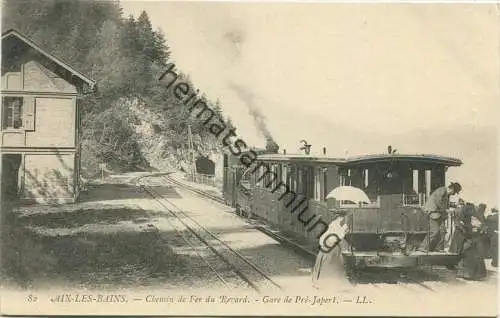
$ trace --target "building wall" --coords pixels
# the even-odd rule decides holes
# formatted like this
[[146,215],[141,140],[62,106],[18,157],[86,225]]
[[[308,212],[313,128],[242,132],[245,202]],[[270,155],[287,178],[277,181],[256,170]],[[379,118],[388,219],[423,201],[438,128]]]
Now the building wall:
[[[23,97],[23,126],[19,129],[15,129],[2,127],[0,146],[11,147],[75,147],[76,135],[76,88],[60,78],[35,61],[28,60],[19,62],[19,66],[13,67],[11,72],[2,73],[2,97]],[[3,109],[0,118],[4,115]]]
[[[25,95],[28,100],[33,99],[34,105],[34,125],[32,129],[5,129],[1,131],[1,146],[8,147],[58,147],[71,148],[75,147],[76,137],[76,97],[71,97],[63,98],[55,96],[51,97],[28,97],[31,95]],[[15,96],[11,94],[5,94],[2,96]],[[15,94],[16,97],[21,94]]]
[[76,87],[47,68],[47,64],[43,57],[29,48],[22,56],[8,56],[2,57],[1,92],[3,97],[21,97],[23,102],[22,111],[22,128],[4,127],[4,107],[3,102],[0,114],[0,149],[1,153],[22,154],[22,160],[19,170],[19,196],[23,199],[34,200],[41,203],[55,203],[72,201],[76,198],[78,189],[77,122],[77,91]]
[[57,203],[63,201],[71,201],[74,196],[74,179],[75,159],[74,154],[70,153],[63,154],[59,153],[29,153],[24,156],[23,186],[21,190],[21,197],[24,199],[32,199],[40,203]]
[[35,129],[26,133],[26,146],[31,147],[75,147],[75,123],[76,119],[75,112],[75,98],[59,98],[37,97],[35,100]]

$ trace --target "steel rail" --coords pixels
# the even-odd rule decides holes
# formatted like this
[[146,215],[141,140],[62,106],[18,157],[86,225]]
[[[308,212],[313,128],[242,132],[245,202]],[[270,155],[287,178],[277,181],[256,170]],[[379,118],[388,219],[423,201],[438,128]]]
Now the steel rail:
[[[144,190],[164,208],[173,216],[178,219],[179,222],[182,223],[185,228],[208,248],[213,253],[231,268],[237,275],[241,277],[238,273],[238,269],[226,259],[212,246],[205,240],[191,227],[181,220],[181,218],[172,210],[164,204],[161,200],[165,199],[158,193],[150,188],[151,187],[143,186]],[[218,276],[218,278],[224,281],[226,286],[229,284],[225,281],[217,270],[211,266],[209,266],[214,273]],[[253,285],[250,281],[246,281],[249,286],[254,289],[258,291],[257,287]],[[200,256],[204,261],[205,263],[209,263],[201,255]],[[241,279],[245,280],[244,278]]]
[[172,202],[168,202],[177,209],[178,209],[180,213],[190,220],[212,237],[227,248],[230,251],[250,266],[273,285],[281,289],[281,286],[273,281],[265,272],[256,265],[250,261],[244,256],[242,254],[235,250],[205,227],[197,221],[188,215]]
[[[253,289],[260,293],[260,288],[245,274],[216,249],[191,226],[184,221],[179,215],[180,214],[191,221],[194,224],[216,240],[228,250],[238,257],[238,259],[242,260],[274,286],[282,289],[280,285],[276,283],[266,274],[254,264],[245,257],[233,249],[223,241],[205,227],[188,215],[172,202],[165,198],[148,186],[142,185],[143,189],[154,199],[181,223],[200,241],[206,246],[234,271],[233,272],[249,285]],[[223,279],[213,266],[209,266],[218,276],[222,281]],[[178,211],[175,211],[164,203],[166,202]]]
[[[202,261],[214,272],[217,277],[225,286],[229,285],[227,282],[213,266],[200,254],[196,248],[189,239],[187,239],[185,235],[168,219],[166,219],[167,221],[175,230],[182,238],[191,248]],[[161,204],[158,199],[154,197],[152,193],[144,186],[141,187],[148,192],[149,195],[159,203]]]

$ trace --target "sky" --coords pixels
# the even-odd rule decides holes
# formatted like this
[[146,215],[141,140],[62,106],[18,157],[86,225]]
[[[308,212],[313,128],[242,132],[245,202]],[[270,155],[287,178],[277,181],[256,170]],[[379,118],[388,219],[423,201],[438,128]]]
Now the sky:
[[213,100],[220,99],[224,112],[230,116],[244,140],[256,146],[264,146],[264,141],[249,111],[247,96],[253,96],[253,104],[265,118],[269,131],[282,149],[287,149],[287,153],[297,152],[302,138],[312,144],[312,152],[319,153],[325,146],[329,155],[337,156],[385,152],[389,143],[401,153],[433,153],[458,157],[464,161],[464,166],[450,172],[451,178],[463,184],[465,196],[494,205],[498,204],[498,130],[500,89],[499,80],[499,10],[495,4],[423,4],[274,3],[121,1],[125,14],[139,15],[143,9],[148,13],[154,28],[162,30],[172,51],[172,58],[178,68],[189,75],[197,87]]

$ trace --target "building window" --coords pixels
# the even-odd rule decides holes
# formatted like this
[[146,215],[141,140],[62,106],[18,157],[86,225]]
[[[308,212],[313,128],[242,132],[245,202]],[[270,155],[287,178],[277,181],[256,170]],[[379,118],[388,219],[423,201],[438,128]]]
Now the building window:
[[2,101],[3,107],[3,129],[21,129],[23,126],[23,118],[22,114],[23,110],[23,97],[3,97]]
[[34,131],[35,127],[35,99],[31,97],[10,96],[6,96],[2,98],[2,129],[20,129],[28,131]]

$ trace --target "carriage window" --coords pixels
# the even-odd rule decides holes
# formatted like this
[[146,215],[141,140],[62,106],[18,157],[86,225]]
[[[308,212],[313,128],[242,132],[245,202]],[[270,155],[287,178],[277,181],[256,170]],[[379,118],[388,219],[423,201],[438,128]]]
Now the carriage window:
[[297,174],[296,174],[297,176],[295,184],[295,188],[297,193],[300,193],[302,190],[304,185],[303,182],[303,170],[299,168],[299,169],[296,170]]
[[280,184],[283,177],[282,178],[283,172],[283,168],[281,164],[277,164],[278,178],[276,180],[276,186],[278,186]]
[[270,187],[272,189],[274,189],[277,185],[281,177],[280,176],[279,165],[277,164],[273,164],[271,167],[272,173],[270,177],[270,180],[272,183]]
[[261,181],[261,187],[264,188],[266,184],[267,180],[267,167],[265,164],[262,168]]
[[314,172],[314,200],[319,201],[320,201],[321,192],[321,188],[320,179],[321,170],[320,168],[316,168]]
[[413,190],[415,194],[418,194],[419,192],[419,170],[413,170]]
[[266,178],[265,187],[270,188],[271,188],[274,182],[274,165],[270,164],[267,165],[267,169]]
[[272,174],[273,170],[272,169],[272,165],[267,165],[266,175],[265,178],[264,187],[269,187],[271,186],[272,178]]
[[296,170],[293,166],[289,166],[288,169],[287,173],[288,177],[287,184],[288,185],[290,190],[296,192],[296,186],[295,188],[296,181],[295,183],[296,175]]
[[315,169],[312,167],[307,167],[306,170],[306,184],[305,193],[307,197],[313,199],[315,196]]
[[271,172],[270,168],[272,168],[268,165],[266,165],[264,169],[264,174],[265,174],[264,178],[263,187],[267,187],[269,185],[270,181]]
[[328,191],[328,170],[326,167],[323,172],[323,186],[322,201],[326,201],[326,197],[328,194],[327,189]]
[[[404,205],[416,206],[420,206],[425,203],[426,199],[429,195],[431,180],[431,171],[422,169],[418,170],[414,169],[409,171],[412,173],[409,177],[412,178],[411,186],[411,190],[409,189],[404,191],[403,196]],[[407,186],[410,187],[410,185]]]
[[368,169],[364,169],[363,172],[363,188],[366,189],[369,187],[369,173]]
[[272,183],[270,188],[272,189],[274,188],[276,184],[278,179],[279,179],[277,165],[275,164],[274,163],[271,167],[272,172],[273,172],[271,176],[271,180],[270,180]]
[[288,166],[285,165],[281,165],[281,169],[282,173],[281,178],[282,176],[281,180],[283,184],[288,184],[287,176]]
[[349,172],[350,185],[354,187],[360,188],[363,189],[364,187],[364,178],[363,173],[364,175],[364,169],[357,168],[355,169],[350,169]]
[[340,186],[344,186],[349,185],[348,182],[348,175],[349,173],[348,169],[343,168],[339,168],[338,170],[339,178],[339,182]]
[[431,173],[431,192],[435,190],[440,187],[444,186],[445,184],[445,168],[442,166],[436,166],[432,168]]
[[253,178],[254,177],[255,182],[255,186],[258,187],[260,186],[260,182],[259,178],[261,171],[261,167],[257,167],[259,168],[255,171]]
[[317,173],[317,182],[316,180],[317,187],[316,192],[317,200],[324,203],[326,194],[325,195],[326,186],[325,182],[326,178],[326,168],[318,168]]
[[366,169],[365,182],[367,185],[365,189],[364,190],[372,202],[377,202],[380,194],[380,183],[381,183],[375,167],[371,168],[373,169]]
[[259,179],[258,186],[262,188],[263,188],[265,183],[265,179],[264,175],[266,167],[262,165],[262,166],[259,167]]
[[431,170],[426,170],[425,173],[425,188],[426,192],[425,193],[427,197],[429,197],[431,189]]

